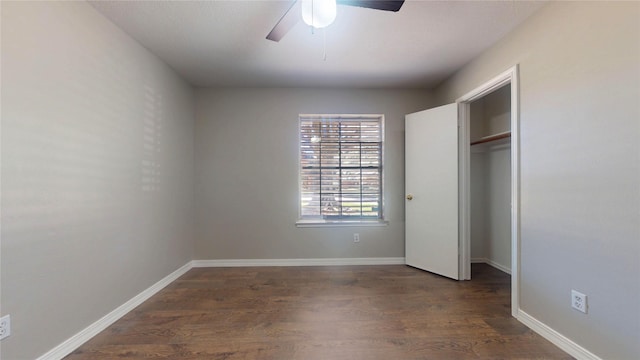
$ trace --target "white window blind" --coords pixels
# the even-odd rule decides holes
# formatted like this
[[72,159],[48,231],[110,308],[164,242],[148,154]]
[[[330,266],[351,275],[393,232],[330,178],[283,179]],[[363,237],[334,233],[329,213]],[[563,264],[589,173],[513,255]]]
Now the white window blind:
[[383,220],[382,203],[382,189],[383,181],[382,170],[383,148],[383,115],[300,115],[300,219],[319,219],[339,221],[344,220]]

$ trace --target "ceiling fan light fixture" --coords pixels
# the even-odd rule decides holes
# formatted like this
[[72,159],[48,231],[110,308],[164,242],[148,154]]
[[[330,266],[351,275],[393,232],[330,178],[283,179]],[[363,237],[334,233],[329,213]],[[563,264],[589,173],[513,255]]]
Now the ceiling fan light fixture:
[[306,24],[315,28],[323,28],[331,24],[335,20],[337,7],[336,0],[302,0],[301,6],[302,10],[302,16],[303,20]]

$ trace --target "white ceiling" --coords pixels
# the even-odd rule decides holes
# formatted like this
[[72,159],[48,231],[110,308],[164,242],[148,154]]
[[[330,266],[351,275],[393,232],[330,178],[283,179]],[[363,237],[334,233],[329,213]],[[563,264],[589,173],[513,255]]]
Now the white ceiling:
[[[266,36],[290,5],[292,1],[90,1],[91,5],[144,46],[163,60],[195,87],[356,87],[379,88],[402,87],[431,88],[492,45],[543,5],[540,1],[429,1],[407,0],[398,13],[339,5],[336,21],[324,31],[317,29],[314,35],[301,20],[279,43],[266,40]],[[326,61],[323,56],[326,35]]]

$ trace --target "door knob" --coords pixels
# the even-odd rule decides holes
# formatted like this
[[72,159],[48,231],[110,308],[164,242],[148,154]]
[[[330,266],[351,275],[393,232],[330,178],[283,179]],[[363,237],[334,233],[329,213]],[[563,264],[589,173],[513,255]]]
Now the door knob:
[[412,200],[413,199],[413,195],[412,194],[408,194],[406,197],[407,200]]

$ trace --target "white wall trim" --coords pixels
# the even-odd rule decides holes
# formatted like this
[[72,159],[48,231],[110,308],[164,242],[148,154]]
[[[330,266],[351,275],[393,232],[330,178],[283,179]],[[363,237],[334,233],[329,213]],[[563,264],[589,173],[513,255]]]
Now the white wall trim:
[[488,258],[471,258],[471,263],[484,263],[489,265],[501,271],[511,275],[511,269]]
[[385,257],[383,258],[351,258],[293,259],[254,259],[222,260],[192,260],[106,315],[44,354],[37,358],[37,360],[61,360],[79,347],[148,299],[191,269],[195,267],[237,267],[260,266],[312,266],[357,265],[405,265],[405,257]]
[[405,265],[405,257],[383,257],[381,258],[323,258],[301,259],[225,259],[203,260],[192,260],[193,267],[251,267],[274,266],[333,266],[356,265]]
[[[238,267],[261,266],[332,266],[355,265],[405,265],[405,257],[384,257],[382,258],[328,258],[306,259],[231,259],[209,260],[192,260],[103,317],[44,354],[37,358],[37,360],[61,360],[79,347],[148,299],[191,269],[195,267]],[[602,359],[520,309],[517,309],[517,319],[537,333],[571,355],[578,359],[593,360],[602,360]],[[484,262],[501,270],[507,272],[495,265],[499,265],[485,258],[474,258],[470,261],[475,263]]]
[[192,262],[189,262],[164,278],[154,284],[114,310],[49,351],[36,359],[38,360],[60,360],[105,329],[116,321],[151,297],[192,268]]
[[518,310],[518,320],[537,333],[575,358],[581,360],[602,360],[602,359],[576,343],[540,321],[525,312],[521,309]]

